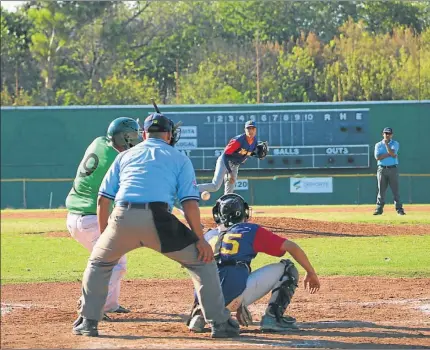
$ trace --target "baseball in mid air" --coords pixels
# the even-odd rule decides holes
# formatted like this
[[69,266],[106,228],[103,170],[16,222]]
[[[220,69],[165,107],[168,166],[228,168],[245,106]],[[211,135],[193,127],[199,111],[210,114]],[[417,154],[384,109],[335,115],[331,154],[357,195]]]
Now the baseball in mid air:
[[210,199],[210,193],[207,191],[203,191],[201,194],[201,196],[202,200],[206,201]]

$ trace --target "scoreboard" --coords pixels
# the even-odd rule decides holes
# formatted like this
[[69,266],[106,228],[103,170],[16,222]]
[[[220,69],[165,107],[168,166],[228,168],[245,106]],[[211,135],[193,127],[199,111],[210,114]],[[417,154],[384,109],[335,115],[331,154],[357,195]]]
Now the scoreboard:
[[310,169],[333,168],[368,168],[370,164],[369,133],[369,109],[346,109],[272,110],[234,111],[169,112],[165,114],[176,122],[182,121],[181,132],[181,138],[176,147],[189,156],[196,170],[213,170],[217,159],[231,138],[244,132],[245,121],[254,120],[257,126],[257,140],[269,142],[269,152],[267,157],[261,161],[251,156],[240,168],[245,169]]

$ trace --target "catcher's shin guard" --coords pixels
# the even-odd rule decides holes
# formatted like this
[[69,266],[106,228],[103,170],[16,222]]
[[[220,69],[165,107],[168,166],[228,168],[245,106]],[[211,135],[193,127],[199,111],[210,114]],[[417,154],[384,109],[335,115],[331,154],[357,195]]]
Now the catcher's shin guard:
[[280,260],[285,266],[283,275],[280,278],[278,283],[273,288],[271,297],[269,301],[269,305],[268,309],[269,313],[274,316],[278,322],[281,322],[282,317],[286,309],[290,303],[293,296],[298,285],[299,276],[297,268],[294,265],[289,259],[285,260]]

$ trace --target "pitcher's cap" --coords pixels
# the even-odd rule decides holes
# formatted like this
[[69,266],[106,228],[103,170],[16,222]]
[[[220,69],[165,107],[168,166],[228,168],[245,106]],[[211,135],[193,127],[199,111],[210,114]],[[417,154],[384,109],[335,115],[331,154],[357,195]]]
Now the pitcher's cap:
[[245,128],[249,128],[251,127],[256,128],[256,126],[255,121],[250,120],[245,123]]

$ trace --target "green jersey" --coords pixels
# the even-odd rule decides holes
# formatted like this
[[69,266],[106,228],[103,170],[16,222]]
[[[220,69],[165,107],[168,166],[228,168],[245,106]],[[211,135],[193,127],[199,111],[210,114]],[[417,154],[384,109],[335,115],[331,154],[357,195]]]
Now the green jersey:
[[73,186],[66,199],[66,206],[69,212],[77,214],[96,214],[97,210],[97,200],[99,188],[106,173],[111,165],[114,161],[119,152],[112,146],[111,142],[105,137],[98,137],[89,145],[81,162],[79,165]]

